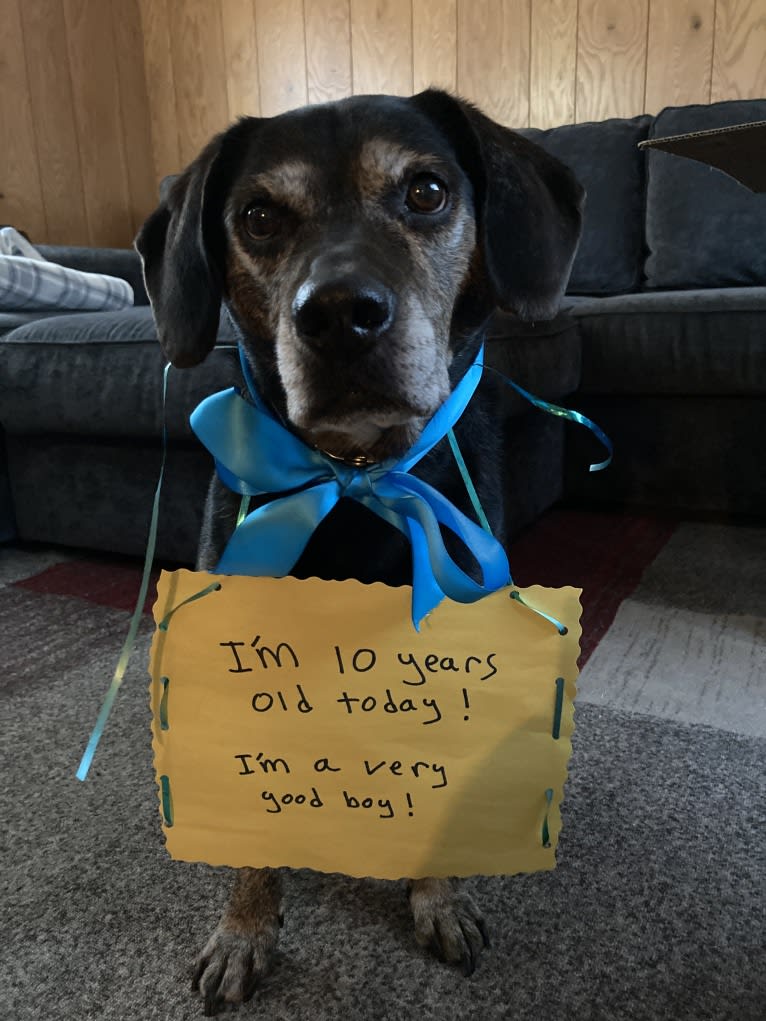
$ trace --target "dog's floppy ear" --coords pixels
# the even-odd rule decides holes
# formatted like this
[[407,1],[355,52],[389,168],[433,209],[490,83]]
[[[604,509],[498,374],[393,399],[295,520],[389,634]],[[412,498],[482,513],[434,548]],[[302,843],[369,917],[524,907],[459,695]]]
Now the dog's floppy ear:
[[151,302],[160,342],[166,356],[176,367],[190,367],[202,361],[215,345],[224,283],[225,238],[223,221],[226,181],[230,176],[242,136],[251,128],[247,118],[213,139],[179,177],[173,181],[164,200],[143,225],[134,244],[142,258],[146,288]]
[[522,136],[494,122],[469,103],[438,90],[428,90],[412,98],[412,102],[427,115],[449,139],[474,189],[479,239],[488,278],[496,304],[528,320],[552,318],[556,313],[567,283],[581,233],[584,191],[569,168]]

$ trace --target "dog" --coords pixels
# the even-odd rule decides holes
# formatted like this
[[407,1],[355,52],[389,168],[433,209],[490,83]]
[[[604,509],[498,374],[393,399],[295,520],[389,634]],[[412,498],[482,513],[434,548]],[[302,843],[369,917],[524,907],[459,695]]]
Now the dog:
[[[581,231],[583,191],[569,169],[523,137],[489,119],[471,104],[434,88],[413,97],[359,96],[266,118],[244,118],[214,138],[175,181],[136,239],[162,350],[174,366],[200,364],[215,344],[222,302],[234,324],[245,359],[263,399],[285,425],[312,447],[354,465],[371,464],[404,454],[477,356],[490,316],[500,306],[529,321],[554,316],[565,288]],[[241,869],[221,920],[198,959],[193,981],[208,1014],[249,999],[271,965],[281,924],[281,872],[271,869]],[[401,533],[355,501],[342,500],[316,530],[292,572],[296,576],[402,585],[411,581],[410,549]],[[408,888],[417,941],[470,975],[489,940],[478,907],[455,881],[431,878],[412,881]],[[504,541],[504,524],[496,388],[482,384],[455,428],[464,458],[495,536]],[[197,568],[213,572],[235,524],[240,498],[214,477],[207,498]],[[413,470],[468,515],[472,513],[463,481],[445,439]]]

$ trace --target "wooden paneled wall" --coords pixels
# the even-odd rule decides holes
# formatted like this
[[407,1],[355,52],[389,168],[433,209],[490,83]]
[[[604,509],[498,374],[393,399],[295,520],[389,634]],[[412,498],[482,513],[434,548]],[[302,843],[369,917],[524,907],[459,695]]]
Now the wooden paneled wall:
[[295,106],[366,92],[408,94],[435,83],[473,99],[495,118],[512,126],[542,126],[658,111],[664,105],[766,96],[766,0],[0,0],[0,222],[20,225],[37,241],[126,245],[155,200],[157,181],[188,163],[211,135],[241,114],[272,115]]
[[135,0],[0,0],[0,222],[21,227],[36,241],[54,243],[105,245],[129,243],[156,194],[140,11]]

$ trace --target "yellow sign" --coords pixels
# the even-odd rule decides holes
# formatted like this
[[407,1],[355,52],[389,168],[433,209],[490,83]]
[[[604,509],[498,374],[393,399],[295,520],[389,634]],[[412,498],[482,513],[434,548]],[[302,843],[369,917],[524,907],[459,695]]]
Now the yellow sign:
[[[469,606],[445,600],[416,632],[410,621],[411,589],[347,582],[219,576],[177,570],[162,573],[154,613],[157,624],[151,659],[154,756],[167,849],[173,858],[228,866],[289,866],[383,878],[512,873],[554,868],[560,809],[570,752],[579,637],[580,589],[505,589]],[[536,607],[566,625],[566,635],[529,607]]]

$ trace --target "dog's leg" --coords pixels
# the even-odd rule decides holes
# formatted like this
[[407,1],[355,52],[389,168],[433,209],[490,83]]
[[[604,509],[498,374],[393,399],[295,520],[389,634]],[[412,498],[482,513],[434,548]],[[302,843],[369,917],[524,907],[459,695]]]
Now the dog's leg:
[[277,945],[279,929],[282,923],[281,907],[282,883],[280,874],[275,869],[238,869],[235,885],[221,919],[197,961],[192,988],[200,992],[205,1001],[205,1016],[212,1016],[229,1004],[237,1004],[250,999],[260,981],[268,972]]
[[460,964],[466,976],[472,974],[476,967],[479,956],[484,948],[490,945],[484,921],[479,910],[471,898],[450,879],[424,878],[410,882],[409,897],[415,925],[416,938],[421,945],[429,949],[440,959],[447,962]]

